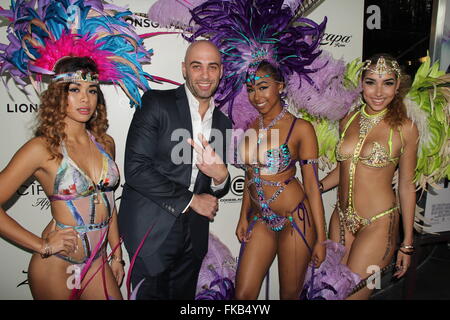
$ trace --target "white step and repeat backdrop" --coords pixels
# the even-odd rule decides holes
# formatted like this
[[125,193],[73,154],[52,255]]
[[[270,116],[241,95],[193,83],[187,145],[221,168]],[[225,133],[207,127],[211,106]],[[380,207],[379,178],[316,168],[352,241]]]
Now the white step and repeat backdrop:
[[[364,0],[326,0],[308,17],[321,22],[325,16],[329,17],[322,48],[330,52],[337,59],[343,58],[347,62],[362,55]],[[32,88],[28,88],[31,94],[28,96],[16,87],[12,80],[6,85],[0,84],[0,169],[4,168],[14,154],[33,134],[34,119],[37,113],[38,99]],[[51,219],[50,204],[39,183],[31,178],[25,182],[8,203],[2,205],[13,218],[30,231],[39,234]],[[32,299],[27,282],[27,271],[31,253],[24,250],[0,237],[0,299]],[[155,49],[151,64],[143,68],[151,74],[182,82],[181,63],[188,44],[180,35],[162,35],[144,40],[146,47]],[[211,225],[210,231],[220,238],[237,258],[240,245],[234,234],[239,215],[242,195],[243,172],[231,166],[232,186],[231,191],[220,202],[220,209],[215,220]],[[127,132],[134,110],[129,107],[128,100],[121,90],[108,86],[103,86],[108,109],[110,127],[109,133],[116,141],[116,160],[122,174],[123,168],[124,150]],[[131,5],[130,11],[145,13],[155,0],[113,0],[114,4],[125,6]],[[139,34],[162,30],[146,18],[130,18],[128,22],[134,25]],[[277,262],[275,261],[270,271],[269,299],[278,299],[278,277]],[[325,210],[328,222],[336,196],[333,191],[324,195]],[[6,32],[7,21],[2,20],[0,24],[0,42],[6,43]],[[172,89],[173,85],[152,83],[151,87],[155,89]],[[260,300],[266,298],[266,283],[261,290]],[[0,6],[8,8],[10,0],[0,0]],[[116,198],[120,197],[122,190],[121,186],[116,193]],[[121,288],[125,297],[125,285]],[[125,258],[128,263],[128,257],[125,252]],[[116,204],[121,204],[119,199]]]

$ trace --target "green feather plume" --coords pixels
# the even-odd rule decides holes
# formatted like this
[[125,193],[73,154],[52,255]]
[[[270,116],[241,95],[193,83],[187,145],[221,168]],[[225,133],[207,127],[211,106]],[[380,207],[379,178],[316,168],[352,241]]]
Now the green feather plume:
[[408,116],[417,126],[419,130],[419,146],[417,164],[414,179],[419,189],[426,189],[427,184],[435,186],[436,183],[445,178],[450,178],[450,132],[449,127],[450,103],[450,75],[444,72],[439,70],[439,62],[432,64],[428,56],[418,70],[415,76],[410,90],[405,98]]

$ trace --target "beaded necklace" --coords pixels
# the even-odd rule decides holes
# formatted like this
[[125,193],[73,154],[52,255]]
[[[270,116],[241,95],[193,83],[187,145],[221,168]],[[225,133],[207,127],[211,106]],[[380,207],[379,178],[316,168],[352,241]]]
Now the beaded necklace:
[[287,112],[287,108],[285,107],[283,107],[281,112],[271,121],[267,127],[264,127],[263,118],[261,114],[259,117],[259,128],[257,144],[261,144],[262,140],[262,139],[269,129],[273,127],[280,119],[282,119]]
[[369,115],[365,110],[365,105],[361,107],[361,112],[359,120],[360,130],[360,136],[366,136],[370,130],[380,122],[384,117],[388,110],[387,108],[373,115]]
[[355,234],[364,223],[367,224],[368,219],[362,218],[355,213],[353,194],[354,194],[354,180],[356,171],[356,167],[363,144],[370,130],[380,122],[385,116],[388,110],[387,108],[373,115],[369,115],[365,110],[366,105],[363,105],[361,109],[359,121],[360,128],[359,129],[359,138],[354,151],[353,154],[349,169],[349,173],[348,204],[346,209],[341,215],[341,220],[344,220],[348,230]]

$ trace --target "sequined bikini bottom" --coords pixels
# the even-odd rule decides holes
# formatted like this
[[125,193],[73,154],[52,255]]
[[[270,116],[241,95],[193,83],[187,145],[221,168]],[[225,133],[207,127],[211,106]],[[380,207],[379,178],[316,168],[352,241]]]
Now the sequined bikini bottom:
[[336,207],[338,210],[340,223],[345,225],[346,229],[350,231],[352,234],[356,234],[359,231],[371,224],[376,220],[384,216],[398,211],[399,207],[397,206],[393,207],[382,212],[370,218],[364,218],[360,216],[356,212],[353,207],[349,206],[345,211],[341,209],[338,201]]

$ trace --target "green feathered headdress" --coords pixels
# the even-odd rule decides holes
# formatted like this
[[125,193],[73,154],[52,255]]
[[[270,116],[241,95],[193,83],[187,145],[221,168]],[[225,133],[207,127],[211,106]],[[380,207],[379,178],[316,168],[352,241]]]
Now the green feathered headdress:
[[438,61],[432,65],[429,56],[426,61],[421,65],[416,74],[410,90],[404,100],[406,107],[408,117],[415,123],[419,131],[419,143],[417,163],[414,180],[418,186],[418,188],[425,189],[427,184],[433,185],[446,177],[450,179],[450,133],[449,129],[450,99],[450,75],[440,70]]
[[[449,127],[450,101],[450,74],[440,71],[438,61],[432,65],[428,56],[416,73],[411,87],[404,99],[408,117],[415,123],[419,131],[419,141],[417,165],[415,172],[414,181],[419,189],[426,189],[427,184],[434,185],[445,177],[450,178],[450,131]],[[339,121],[330,121],[329,119],[312,116],[304,110],[300,110],[298,116],[311,122],[315,128],[319,146],[320,167],[322,170],[329,169],[336,163],[335,148],[339,139]],[[347,64],[344,79],[344,85],[348,88],[357,88],[360,84],[361,69],[363,65],[359,58]],[[360,106],[362,101],[354,106]]]

